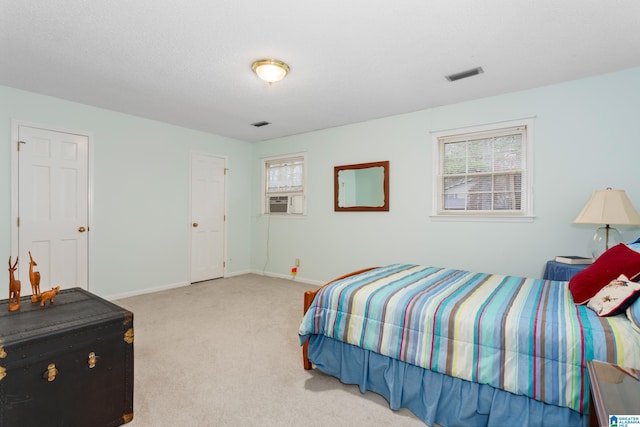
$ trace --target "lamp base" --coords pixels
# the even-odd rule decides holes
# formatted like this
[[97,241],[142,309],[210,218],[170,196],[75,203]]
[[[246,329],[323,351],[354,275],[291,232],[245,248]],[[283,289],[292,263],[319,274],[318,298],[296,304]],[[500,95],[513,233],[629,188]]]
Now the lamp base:
[[611,247],[623,241],[622,237],[618,230],[607,225],[603,227],[598,228],[591,241],[589,246],[589,250],[595,260],[596,259]]

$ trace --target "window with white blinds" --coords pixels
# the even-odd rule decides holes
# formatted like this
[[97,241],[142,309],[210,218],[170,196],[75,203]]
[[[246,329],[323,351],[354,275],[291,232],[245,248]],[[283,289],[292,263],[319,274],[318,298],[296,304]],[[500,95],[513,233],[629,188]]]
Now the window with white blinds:
[[300,192],[304,190],[304,156],[269,160],[265,161],[266,179],[266,193]]
[[305,199],[305,154],[299,154],[286,157],[273,158],[264,160],[264,213],[297,214],[303,214],[305,209],[304,203]]
[[531,217],[532,211],[530,182],[531,160],[530,151],[532,140],[532,122],[528,120],[516,123],[513,122],[467,129],[462,133],[454,131],[434,135],[434,146],[437,152],[438,161],[435,194],[435,216],[492,217]]

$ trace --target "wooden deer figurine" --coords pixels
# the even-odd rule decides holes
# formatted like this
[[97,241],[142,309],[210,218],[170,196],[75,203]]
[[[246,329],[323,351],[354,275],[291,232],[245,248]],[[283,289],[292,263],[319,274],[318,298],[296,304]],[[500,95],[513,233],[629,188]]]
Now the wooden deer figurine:
[[40,306],[43,307],[45,306],[47,300],[49,300],[50,304],[54,303],[55,296],[60,292],[60,286],[58,285],[50,290],[46,291],[41,294],[41,299]]
[[29,250],[30,263],[29,272],[29,276],[32,289],[31,302],[34,303],[39,301],[40,295],[40,272],[34,271],[34,267],[38,265],[34,260],[30,251]]
[[10,274],[9,291],[8,309],[10,312],[20,310],[20,298],[21,284],[20,280],[16,280],[14,274],[17,267],[19,257],[16,257],[16,260],[13,266],[11,264],[11,255],[9,258],[9,272]]

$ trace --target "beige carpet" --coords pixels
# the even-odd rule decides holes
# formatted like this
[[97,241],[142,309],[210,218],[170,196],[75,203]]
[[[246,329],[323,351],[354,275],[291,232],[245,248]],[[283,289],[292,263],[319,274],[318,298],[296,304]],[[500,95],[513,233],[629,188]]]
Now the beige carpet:
[[135,336],[134,350],[135,356],[134,419],[128,426],[135,427],[186,426],[332,426],[426,426],[408,410],[392,411],[383,397],[371,392],[361,394],[357,386],[345,384],[316,370],[306,371],[302,368],[301,353],[297,332],[302,316],[302,293],[313,286],[253,274],[195,284],[181,288],[122,299],[114,302],[134,312]]

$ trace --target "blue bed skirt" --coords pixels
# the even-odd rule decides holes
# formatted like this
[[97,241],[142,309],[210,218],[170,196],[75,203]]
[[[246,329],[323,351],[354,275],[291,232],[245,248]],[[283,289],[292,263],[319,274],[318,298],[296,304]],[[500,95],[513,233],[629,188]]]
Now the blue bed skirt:
[[312,335],[309,340],[308,352],[310,361],[322,372],[337,377],[345,384],[358,384],[362,393],[369,390],[379,394],[386,398],[392,409],[407,408],[428,425],[432,427],[435,423],[445,426],[461,425],[466,426],[578,426],[583,427],[588,425],[588,417],[570,409],[543,403],[524,396],[517,395],[486,385],[478,384],[437,373],[323,336]]

